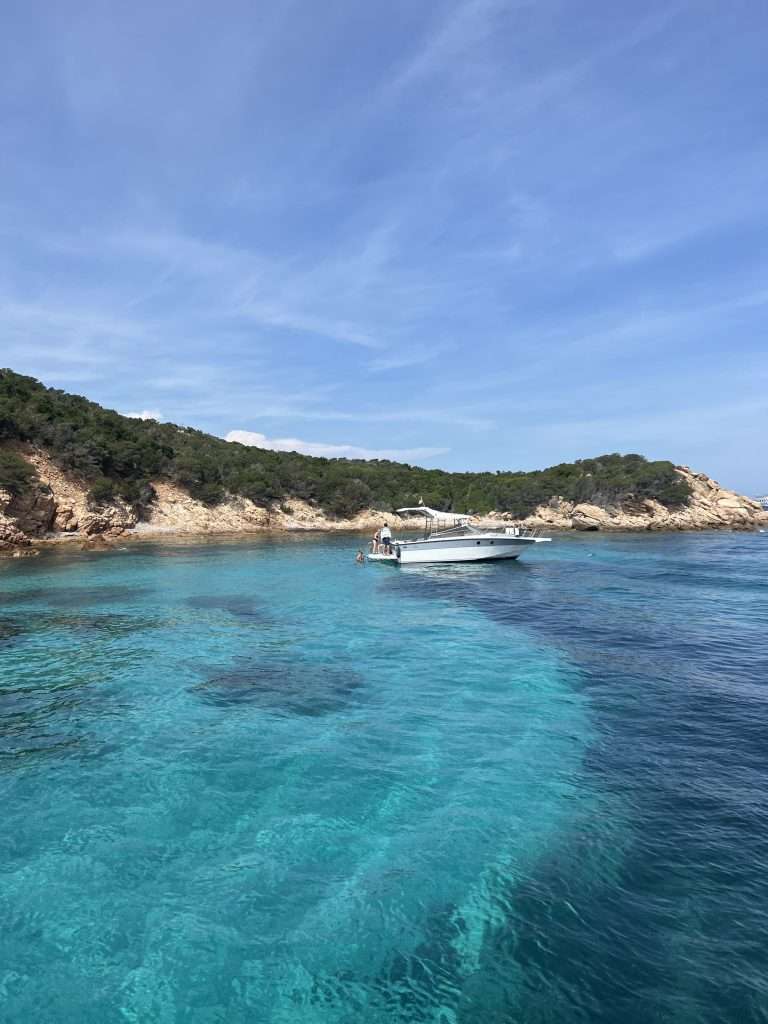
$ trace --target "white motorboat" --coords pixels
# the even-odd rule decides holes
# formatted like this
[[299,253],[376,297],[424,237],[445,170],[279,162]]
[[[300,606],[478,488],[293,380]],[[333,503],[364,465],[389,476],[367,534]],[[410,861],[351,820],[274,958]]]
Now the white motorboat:
[[370,561],[394,564],[476,562],[518,558],[525,548],[541,543],[549,542],[551,538],[538,536],[536,531],[518,526],[508,526],[497,529],[486,529],[470,525],[471,515],[440,512],[425,506],[397,509],[401,516],[422,516],[426,522],[422,538],[401,540],[393,538],[388,551],[370,552],[367,557]]

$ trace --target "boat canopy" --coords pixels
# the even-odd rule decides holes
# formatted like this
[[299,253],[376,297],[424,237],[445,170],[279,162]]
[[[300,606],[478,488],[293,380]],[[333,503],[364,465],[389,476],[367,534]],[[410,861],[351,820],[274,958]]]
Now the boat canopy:
[[410,515],[419,515],[423,516],[427,519],[438,520],[450,520],[466,522],[472,517],[470,515],[458,513],[437,511],[427,506],[422,506],[399,508],[396,512],[401,515],[405,514]]

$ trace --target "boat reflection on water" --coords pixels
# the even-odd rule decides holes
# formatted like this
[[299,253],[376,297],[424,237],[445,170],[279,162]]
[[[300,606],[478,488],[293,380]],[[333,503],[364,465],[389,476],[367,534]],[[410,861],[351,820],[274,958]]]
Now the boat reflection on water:
[[[463,581],[472,580],[481,580],[493,575],[497,570],[491,562],[484,561],[471,563],[434,563],[406,564],[401,567],[407,569],[408,575],[439,580],[459,579]],[[504,560],[508,566],[516,571],[526,568],[524,564],[512,559]]]

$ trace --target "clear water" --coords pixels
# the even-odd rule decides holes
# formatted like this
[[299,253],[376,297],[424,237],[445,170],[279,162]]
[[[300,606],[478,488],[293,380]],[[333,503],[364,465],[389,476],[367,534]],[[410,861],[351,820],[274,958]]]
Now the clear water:
[[566,536],[517,565],[416,567],[355,566],[350,538],[137,546],[107,554],[49,554],[31,562],[0,562],[0,1019],[8,1024],[178,1024],[397,1022],[766,1021],[768,1012],[768,535]]

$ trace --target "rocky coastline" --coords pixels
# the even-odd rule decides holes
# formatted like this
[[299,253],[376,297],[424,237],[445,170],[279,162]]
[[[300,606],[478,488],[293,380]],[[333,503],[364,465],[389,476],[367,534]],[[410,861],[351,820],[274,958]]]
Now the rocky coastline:
[[[119,499],[94,507],[89,502],[87,481],[59,470],[42,451],[26,449],[19,452],[35,469],[40,483],[20,497],[0,489],[0,554],[21,557],[39,552],[41,546],[71,542],[86,550],[110,547],[113,541],[157,537],[186,537],[280,531],[373,532],[385,518],[398,530],[419,528],[420,520],[403,520],[392,514],[370,508],[349,519],[331,519],[313,505],[293,499],[268,509],[245,498],[233,496],[214,506],[207,506],[170,482],[160,481],[154,485],[157,496],[145,520],[139,520],[134,509]],[[556,531],[756,530],[768,525],[768,515],[756,501],[723,488],[706,475],[682,466],[675,468],[688,481],[692,494],[685,505],[671,509],[654,500],[628,497],[619,503],[590,504],[570,502],[555,496],[521,521],[505,513],[492,513],[477,520],[486,525],[499,525],[513,522],[534,528]]]
[[705,474],[696,472],[685,466],[676,466],[676,472],[685,479],[690,488],[690,497],[684,505],[670,508],[653,499],[627,497],[620,503],[587,504],[570,502],[557,497],[540,506],[522,522],[532,527],[560,530],[601,531],[643,531],[756,530],[768,525],[768,512],[764,511],[758,501],[724,488]]

